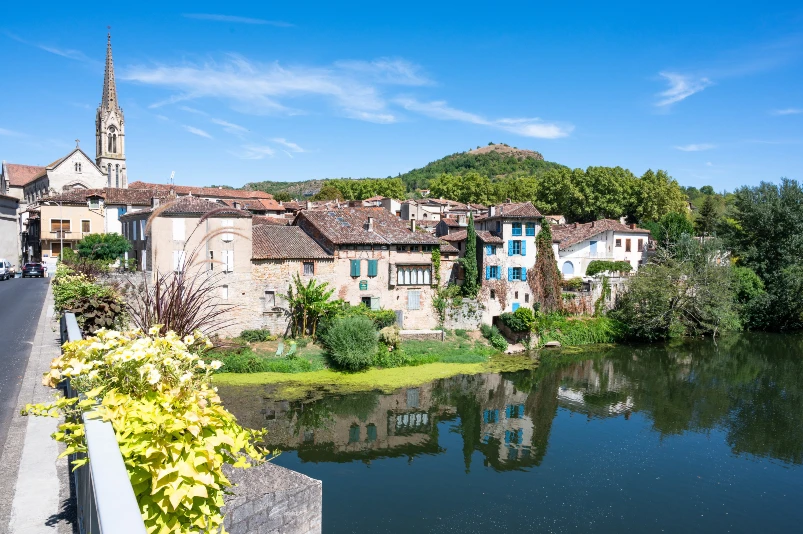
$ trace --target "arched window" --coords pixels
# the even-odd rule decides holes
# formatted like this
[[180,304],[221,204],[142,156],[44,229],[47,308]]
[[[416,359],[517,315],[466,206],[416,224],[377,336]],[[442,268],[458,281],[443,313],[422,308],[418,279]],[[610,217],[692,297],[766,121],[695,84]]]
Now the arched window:
[[117,165],[115,165],[116,170],[115,181],[115,187],[118,188],[120,187],[120,167],[118,163]]
[[79,162],[78,165],[78,172],[82,172],[82,163]]
[[562,273],[565,275],[573,275],[574,273],[574,267],[571,261],[565,261],[562,268]]
[[112,183],[112,166],[110,162],[107,167],[107,177],[108,187],[111,187]]
[[117,134],[114,134],[113,139],[113,148],[112,152],[115,153],[117,153]]
[[78,165],[80,165],[76,162],[74,165],[74,168],[75,172],[78,172]]

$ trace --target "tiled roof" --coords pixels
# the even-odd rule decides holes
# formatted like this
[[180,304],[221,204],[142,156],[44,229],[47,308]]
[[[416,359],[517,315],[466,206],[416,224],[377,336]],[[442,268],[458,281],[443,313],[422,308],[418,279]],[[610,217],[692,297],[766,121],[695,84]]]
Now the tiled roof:
[[622,224],[618,221],[609,219],[603,219],[589,223],[581,224],[577,223],[562,225],[555,225],[550,228],[553,236],[553,241],[559,243],[559,249],[565,249],[575,244],[579,243],[603,232],[610,231],[625,233],[636,233],[649,235],[649,230],[639,228],[635,228]]
[[297,226],[258,225],[253,227],[252,250],[252,259],[326,259],[333,258],[318,243]]
[[524,218],[539,217],[543,217],[531,202],[513,203],[512,202],[495,205],[495,214],[488,217],[491,218],[503,217],[507,218],[520,217]]
[[281,217],[254,216],[252,222],[253,226],[261,225],[288,226],[291,222],[289,219]]
[[372,197],[364,199],[363,202],[368,201],[379,201],[384,200],[385,197],[378,195]]
[[150,190],[142,189],[102,188],[103,189],[72,189],[50,197],[46,197],[41,201],[53,201],[74,204],[84,204],[89,197],[102,197],[106,205],[151,205],[153,197],[164,199],[168,197],[167,193]]
[[150,183],[139,181],[129,183],[129,188],[146,189],[156,189],[162,191],[174,191],[178,195],[189,195],[218,198],[233,199],[271,199],[274,197],[267,193],[259,191],[250,191],[209,187],[200,187]]
[[6,172],[6,176],[9,186],[14,187],[22,187],[42,176],[46,175],[46,167],[6,163],[5,166]]
[[[182,215],[199,216],[215,211],[214,217],[236,217],[251,218],[252,216],[250,212],[227,207],[215,202],[193,196],[179,196],[175,200],[165,203],[161,206],[155,209],[159,211],[159,216]],[[154,209],[149,209],[140,211],[130,212],[120,217],[121,219],[128,216],[141,215],[154,212]]]
[[442,219],[443,222],[449,227],[455,227],[459,228],[468,226],[466,222],[466,224],[460,224],[456,218],[451,217],[447,217]]
[[305,209],[306,207],[306,202],[288,201],[287,202],[283,202],[283,207],[287,210],[298,210]]
[[459,254],[459,250],[451,244],[449,242],[441,240],[440,247],[440,252],[443,254]]
[[230,207],[234,207],[234,203],[236,202],[240,203],[242,208],[252,211],[268,211],[283,212],[284,208],[281,204],[273,199],[221,199],[220,202]]
[[[502,238],[494,235],[488,231],[476,231],[477,236],[483,243],[494,244],[502,244],[503,242]],[[462,231],[453,232],[443,236],[440,239],[445,241],[456,242],[465,240],[467,236],[467,230],[460,230]]]
[[[384,209],[378,208],[345,208],[330,210],[303,210],[297,216],[297,224],[309,225],[326,239],[335,244],[437,244],[439,239],[424,233],[411,231],[406,223]],[[367,230],[369,217],[373,218],[373,231]]]

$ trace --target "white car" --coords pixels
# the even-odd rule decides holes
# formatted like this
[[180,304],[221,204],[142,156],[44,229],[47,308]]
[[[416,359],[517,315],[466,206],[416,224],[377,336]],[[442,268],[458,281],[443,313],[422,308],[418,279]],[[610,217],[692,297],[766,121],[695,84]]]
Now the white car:
[[14,270],[12,265],[7,260],[0,258],[0,280],[7,280],[14,277]]

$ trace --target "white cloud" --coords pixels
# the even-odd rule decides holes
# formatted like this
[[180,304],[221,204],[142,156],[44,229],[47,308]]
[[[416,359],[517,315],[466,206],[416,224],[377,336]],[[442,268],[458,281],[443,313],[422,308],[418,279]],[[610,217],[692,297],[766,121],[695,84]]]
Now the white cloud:
[[456,121],[492,127],[523,136],[529,137],[551,139],[566,137],[573,131],[574,127],[568,124],[547,123],[537,118],[505,118],[492,120],[473,113],[450,107],[445,101],[422,102],[409,98],[405,98],[395,101],[409,111],[415,112],[435,119]]
[[224,120],[212,118],[211,121],[213,123],[223,127],[224,131],[233,134],[237,135],[241,135],[250,131],[246,128],[241,126]]
[[336,62],[335,66],[342,69],[365,75],[377,82],[398,85],[403,85],[418,86],[431,84],[432,82],[420,73],[422,67],[403,59],[382,58],[372,61],[359,61],[353,60]]
[[266,157],[271,157],[275,154],[275,150],[268,146],[250,145],[246,145],[241,152],[232,152],[232,154],[242,159],[257,160],[263,159]]
[[283,138],[274,138],[270,140],[285,147],[293,152],[300,153],[305,152],[305,150],[297,144],[290,142]]
[[166,116],[159,114],[155,115],[156,118],[163,121],[170,121],[170,119]]
[[703,77],[696,77],[666,71],[658,74],[667,80],[669,88],[657,95],[662,98],[654,105],[664,107],[681,101],[713,84],[713,82],[707,78]]
[[25,137],[26,135],[20,132],[12,131],[14,130],[9,130],[4,128],[0,128],[0,135],[11,137]]
[[195,135],[210,139],[212,139],[211,135],[205,131],[201,129],[186,125],[183,125],[183,128],[187,131]]
[[191,113],[204,116],[209,115],[205,112],[188,106],[179,106],[179,109]]
[[773,110],[771,113],[773,115],[780,116],[800,114],[803,114],[803,109],[799,108],[788,108],[784,109]]
[[709,161],[710,162],[706,162],[706,166],[710,167],[714,167],[714,164],[713,163]]
[[218,98],[232,101],[236,109],[248,113],[263,113],[301,114],[305,111],[285,105],[284,100],[294,99],[323,98],[335,106],[343,116],[374,122],[391,122],[396,119],[386,110],[386,102],[376,87],[360,80],[351,73],[333,68],[305,67],[283,67],[277,63],[263,64],[252,62],[238,56],[231,56],[224,63],[210,62],[200,65],[141,67],[135,68],[122,75],[126,79],[179,91],[165,100],[150,106],[157,107],[177,102],[201,98]]
[[691,144],[676,146],[674,148],[681,151],[690,152],[703,151],[712,149],[717,146],[713,144],[701,143],[703,144]]
[[294,25],[290,23],[282,21],[269,20],[246,17],[217,14],[184,14],[183,16],[186,18],[201,20],[247,24],[256,25],[268,25],[278,27],[293,27]]
[[70,59],[85,62],[95,62],[88,57],[82,52],[76,50],[68,49],[62,49],[50,46],[44,45],[35,45],[39,48],[43,50],[51,53],[57,55]]

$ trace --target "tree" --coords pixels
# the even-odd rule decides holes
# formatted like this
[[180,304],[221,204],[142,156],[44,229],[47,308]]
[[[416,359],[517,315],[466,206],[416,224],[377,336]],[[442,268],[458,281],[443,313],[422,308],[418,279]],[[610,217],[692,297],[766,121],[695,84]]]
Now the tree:
[[536,238],[536,262],[532,273],[527,276],[529,285],[533,293],[534,302],[540,303],[540,309],[547,313],[561,310],[563,305],[561,285],[562,277],[556,262],[552,246],[552,236],[550,224],[544,221]]
[[311,199],[317,201],[326,200],[344,200],[344,196],[338,187],[328,184],[322,187]]
[[700,188],[700,193],[706,195],[710,196],[715,194],[713,187],[709,185],[705,185]]
[[286,191],[282,191],[282,192],[275,193],[273,196],[275,201],[280,202],[288,202],[292,200],[292,198],[290,194]]
[[113,261],[121,257],[132,248],[130,243],[123,235],[116,233],[108,233],[104,234],[90,234],[77,243],[77,250],[80,258],[91,260]]
[[672,212],[661,217],[657,224],[645,224],[644,227],[650,230],[659,247],[668,250],[675,246],[683,236],[694,236],[694,225],[684,213]]
[[699,211],[695,222],[695,226],[699,234],[703,236],[712,235],[715,231],[719,217],[715,200],[712,195],[707,195]]
[[329,289],[326,282],[319,283],[313,278],[305,285],[300,276],[295,274],[287,293],[281,296],[288,302],[287,314],[291,320],[292,332],[294,336],[304,336],[308,334],[315,337],[318,324],[321,319],[335,312],[337,303],[329,301],[335,289]]
[[469,298],[476,298],[479,288],[479,277],[476,250],[476,244],[477,238],[474,223],[473,214],[470,214],[468,223],[466,241],[466,251],[464,257],[459,260],[464,269],[465,278],[462,287],[462,293]]
[[637,182],[634,196],[635,204],[631,211],[638,220],[645,220],[658,221],[665,215],[672,212],[685,212],[688,208],[686,196],[676,181],[669,176],[665,171],[660,170],[656,173],[649,169]]

